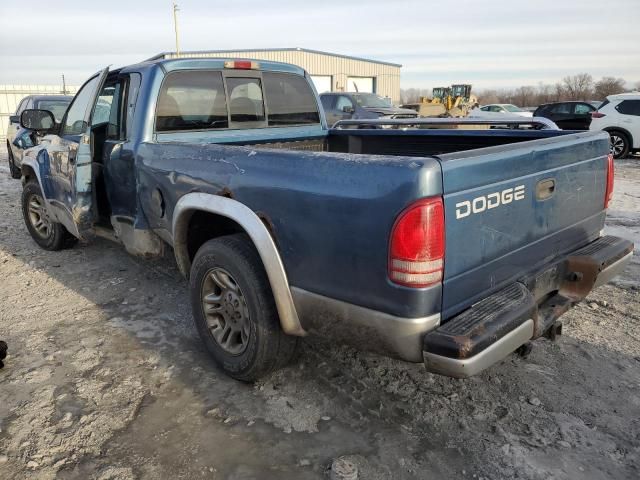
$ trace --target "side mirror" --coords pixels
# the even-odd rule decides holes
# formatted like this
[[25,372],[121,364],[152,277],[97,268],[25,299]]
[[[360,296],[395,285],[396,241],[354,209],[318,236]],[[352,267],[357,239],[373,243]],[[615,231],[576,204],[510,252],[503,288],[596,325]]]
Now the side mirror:
[[354,108],[349,106],[344,106],[342,109],[343,112],[346,113],[352,113],[354,112]]
[[39,133],[47,133],[55,128],[55,119],[53,115],[50,111],[46,110],[27,109],[23,111],[20,117],[20,125],[24,128],[33,130]]
[[12,123],[19,123],[20,121],[20,117],[17,115],[10,115],[9,118],[9,122]]

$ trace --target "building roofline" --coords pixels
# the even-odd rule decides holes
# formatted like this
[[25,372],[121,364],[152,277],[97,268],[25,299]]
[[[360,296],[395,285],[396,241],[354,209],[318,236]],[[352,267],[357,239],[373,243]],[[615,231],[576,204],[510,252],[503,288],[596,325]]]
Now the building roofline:
[[[209,50],[187,51],[181,52],[180,55],[204,54],[209,53],[224,54],[232,52],[266,52],[289,51],[298,51],[343,58],[353,60],[379,64],[401,68],[403,65],[394,63],[364,58],[333,53],[317,50],[302,48],[261,48],[259,49],[238,49],[216,50]],[[146,59],[145,62],[158,60],[169,54],[176,54],[172,51],[165,51]]]

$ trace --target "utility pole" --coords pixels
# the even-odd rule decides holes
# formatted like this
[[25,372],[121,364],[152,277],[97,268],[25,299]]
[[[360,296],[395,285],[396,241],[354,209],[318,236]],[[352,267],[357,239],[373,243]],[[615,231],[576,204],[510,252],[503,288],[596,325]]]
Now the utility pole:
[[66,95],[66,86],[65,77],[63,73],[62,76],[62,84],[63,88],[62,93],[64,95]]
[[176,56],[180,57],[179,56],[180,54],[179,43],[179,34],[177,17],[177,13],[179,10],[179,8],[176,2],[173,2],[173,10],[174,24],[175,36],[176,52]]

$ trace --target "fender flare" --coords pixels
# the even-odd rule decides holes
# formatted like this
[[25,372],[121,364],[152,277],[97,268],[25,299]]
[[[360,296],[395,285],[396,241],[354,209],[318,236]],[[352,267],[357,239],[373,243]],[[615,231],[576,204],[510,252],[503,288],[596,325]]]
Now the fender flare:
[[609,127],[605,127],[603,130],[609,133],[612,131],[619,131],[626,135],[630,142],[629,149],[630,152],[634,150],[634,140],[633,136],[630,131],[623,127],[617,126],[613,126]]
[[[24,170],[26,166],[33,171],[41,191],[44,202],[49,215],[64,226],[71,234],[80,239],[80,237],[77,226],[73,221],[69,212],[56,204],[52,204],[46,196],[44,187],[42,183],[41,174],[41,167],[36,157],[23,157],[21,165],[21,170]],[[22,182],[24,187],[24,176]]]
[[301,326],[293,300],[286,273],[277,248],[269,232],[263,222],[250,208],[235,200],[217,195],[202,193],[188,193],[181,197],[174,208],[172,225],[174,254],[180,271],[188,278],[191,263],[187,247],[188,228],[191,217],[197,210],[224,216],[236,222],[247,232],[258,252],[262,261],[270,283],[283,331],[290,335],[303,336],[307,334]]

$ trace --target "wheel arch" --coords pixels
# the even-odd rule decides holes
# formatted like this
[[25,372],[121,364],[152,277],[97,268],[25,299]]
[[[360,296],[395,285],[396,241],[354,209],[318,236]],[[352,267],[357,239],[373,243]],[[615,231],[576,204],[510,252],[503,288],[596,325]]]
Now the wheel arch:
[[609,133],[617,131],[622,133],[628,138],[630,143],[629,147],[630,151],[634,149],[634,140],[633,136],[630,131],[623,127],[615,126],[611,126],[613,127],[607,127],[602,130],[609,132],[607,133]]
[[206,219],[209,214],[227,219],[217,232],[213,231],[205,241],[220,235],[243,232],[249,236],[259,254],[268,277],[283,331],[287,334],[301,336],[306,334],[300,323],[293,300],[284,266],[270,231],[261,218],[244,204],[230,198],[217,195],[201,193],[189,193],[179,199],[174,210],[172,226],[173,246],[177,264],[182,274],[188,278],[195,247],[203,243],[204,236],[195,241],[189,238],[190,234],[194,234],[192,220],[195,216],[199,215]]

